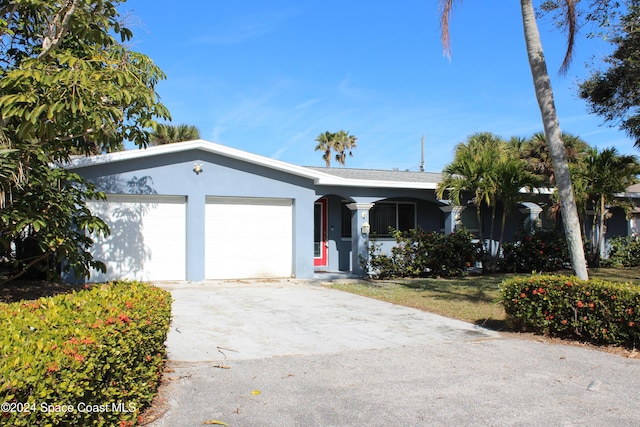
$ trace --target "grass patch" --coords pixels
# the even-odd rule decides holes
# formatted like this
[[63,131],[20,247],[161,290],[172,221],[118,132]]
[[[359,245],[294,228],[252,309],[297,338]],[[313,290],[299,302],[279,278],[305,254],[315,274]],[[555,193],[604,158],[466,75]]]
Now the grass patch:
[[[516,276],[529,276],[525,274],[495,274],[493,275],[469,276],[460,278],[444,279],[402,279],[331,284],[332,288],[401,305],[415,308],[481,325],[498,330],[505,329],[505,312],[500,300],[500,285],[504,279]],[[640,283],[640,268],[602,268],[589,270],[590,277],[613,281]],[[571,271],[561,271],[560,274],[571,274]]]

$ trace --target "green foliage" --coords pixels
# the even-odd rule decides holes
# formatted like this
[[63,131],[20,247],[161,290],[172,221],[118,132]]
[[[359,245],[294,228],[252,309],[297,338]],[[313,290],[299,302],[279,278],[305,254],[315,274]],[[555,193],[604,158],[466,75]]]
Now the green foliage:
[[331,157],[332,151],[335,152],[335,159],[340,165],[344,166],[346,161],[346,155],[353,156],[352,151],[356,146],[357,137],[353,135],[349,135],[348,131],[341,130],[338,132],[331,132],[327,131],[319,135],[315,140],[319,144],[315,147],[315,151],[323,151],[323,159],[327,167],[329,167],[331,162]]
[[608,69],[593,72],[591,76],[580,84],[579,91],[579,96],[587,101],[592,112],[601,116],[606,121],[618,126],[634,139],[636,147],[640,145],[640,114],[638,108],[640,104],[640,93],[638,89],[640,82],[640,33],[637,29],[637,24],[640,17],[640,6],[636,2],[632,2],[620,20],[620,25],[615,30],[615,35],[608,40],[614,45],[615,52],[603,59]]
[[154,127],[154,131],[151,135],[150,140],[151,145],[161,145],[185,141],[195,140],[200,138],[200,131],[196,126],[184,124],[177,125],[163,124],[159,124]]
[[569,262],[567,245],[565,240],[558,232],[540,230],[531,235],[526,235],[516,242],[503,244],[503,258],[501,261],[501,266],[502,270],[510,272],[522,272],[529,273],[535,271],[556,271],[564,268],[565,263]]
[[449,234],[433,232],[426,232],[418,228],[404,232],[392,231],[396,244],[391,249],[391,255],[382,254],[380,243],[373,242],[369,248],[369,258],[367,268],[375,273],[378,278],[397,277],[451,277],[463,275],[469,267],[479,259],[481,251],[478,244],[473,243],[473,236],[465,230]]
[[496,253],[486,253],[483,266],[491,271],[496,271],[497,258],[503,241],[507,214],[514,209],[522,198],[522,188],[533,189],[539,182],[536,175],[527,170],[527,161],[519,157],[518,145],[513,138],[508,144],[502,137],[486,132],[471,135],[466,143],[461,143],[456,147],[455,160],[444,168],[442,181],[438,185],[436,193],[439,198],[443,198],[445,193],[453,204],[460,205],[462,197],[472,194],[479,226],[479,237],[482,242],[487,230],[483,230],[482,205],[490,207],[490,228],[487,235],[493,240],[498,201],[502,203],[502,220],[500,226],[499,244]]
[[[55,273],[56,263],[65,258],[67,263],[64,268],[78,270],[80,277],[87,274],[87,267],[99,267],[85,250],[92,244],[82,232],[93,228],[105,232],[106,226],[87,212],[83,199],[99,195],[76,175],[67,174],[51,165],[69,159],[71,155],[108,152],[122,149],[124,141],[130,141],[141,147],[146,147],[156,119],[170,119],[168,111],[159,101],[155,88],[165,75],[148,57],[125,47],[122,43],[131,39],[132,31],[122,26],[120,15],[116,8],[123,0],[72,0],[61,2],[46,0],[16,0],[0,4],[0,196],[2,249],[15,274],[20,275],[35,262],[48,261],[49,276]],[[21,248],[27,240],[29,247],[24,255]]]
[[595,279],[584,281],[572,276],[532,276],[507,279],[501,285],[502,300],[508,317],[517,329],[582,340],[594,343],[635,346],[640,342],[640,286],[636,285],[611,282]]
[[[26,145],[38,144],[55,160],[65,159],[72,152],[90,153],[95,149],[110,151],[120,149],[123,141],[127,140],[146,147],[155,117],[169,118],[168,111],[160,102],[154,88],[166,75],[145,55],[127,49],[113,37],[118,33],[123,41],[131,39],[131,31],[121,26],[116,6],[122,1],[88,0],[74,0],[72,9],[68,4],[43,0],[18,0],[0,8],[0,32],[4,49],[0,55],[0,109],[3,130],[8,137],[12,147],[20,149]],[[58,21],[58,26],[50,24]]]
[[[555,187],[555,173],[547,139],[544,132],[538,132],[523,141],[518,148],[518,153],[520,158],[526,161],[526,169],[538,177],[541,186],[551,187]],[[566,132],[562,132],[561,137],[565,150],[567,160],[570,168],[580,163],[592,148],[581,138]]]
[[159,384],[165,359],[165,342],[170,321],[171,297],[167,291],[137,282],[120,282],[96,286],[88,290],[31,301],[22,301],[10,304],[0,304],[0,323],[3,333],[0,337],[0,401],[13,404],[18,411],[0,413],[1,425],[24,426],[107,426],[136,424],[142,408],[150,404]]
[[607,267],[635,267],[640,266],[640,240],[635,236],[624,237],[620,236],[608,240],[608,242],[611,247],[609,251],[608,258],[601,260],[600,265]]
[[615,148],[611,147],[600,151],[596,148],[590,148],[580,162],[572,171],[572,178],[577,200],[583,199],[581,211],[586,215],[587,205],[595,210],[592,226],[592,236],[597,236],[593,241],[593,265],[597,266],[604,255],[604,242],[600,237],[605,235],[605,221],[607,217],[607,210],[613,207],[621,207],[629,214],[634,204],[630,199],[619,197],[619,193],[624,193],[628,187],[637,182],[637,175],[640,171],[640,165],[636,156],[619,154]]
[[507,153],[507,143],[500,137],[487,132],[472,134],[466,143],[459,143],[456,147],[454,160],[443,169],[443,180],[438,186],[437,193],[439,198],[443,198],[446,192],[451,201],[457,205],[461,205],[461,198],[463,194],[473,194],[474,204],[478,207],[483,203],[489,206],[494,205],[497,195],[497,162],[505,157]]
[[50,280],[59,279],[58,266],[62,263],[62,271],[67,272],[72,271],[77,278],[89,277],[91,268],[104,272],[105,265],[98,260],[94,260],[89,250],[93,242],[88,236],[90,232],[99,235],[109,234],[109,229],[105,222],[91,213],[84,203],[86,199],[104,199],[104,194],[96,191],[94,186],[85,182],[76,174],[61,168],[53,168],[34,156],[31,163],[29,181],[13,191],[13,203],[0,210],[0,281],[13,279],[28,272],[32,277],[45,278]]

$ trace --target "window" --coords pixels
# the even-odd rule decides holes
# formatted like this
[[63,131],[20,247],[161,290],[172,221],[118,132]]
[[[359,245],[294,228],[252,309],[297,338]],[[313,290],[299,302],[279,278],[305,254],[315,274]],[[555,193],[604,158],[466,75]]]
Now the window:
[[399,202],[385,202],[381,203],[376,203],[370,212],[370,217],[371,233],[375,233],[377,237],[391,237],[389,230],[390,227],[396,230],[405,231],[416,228],[416,207],[415,203]]
[[348,208],[347,203],[342,203],[342,208],[341,231],[341,238],[352,238],[351,227],[351,223],[352,211]]

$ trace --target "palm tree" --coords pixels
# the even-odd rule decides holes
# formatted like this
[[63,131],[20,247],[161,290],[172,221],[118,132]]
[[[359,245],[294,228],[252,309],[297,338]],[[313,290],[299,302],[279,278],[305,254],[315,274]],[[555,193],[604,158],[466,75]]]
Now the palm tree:
[[341,130],[335,133],[326,131],[318,135],[318,137],[314,140],[319,143],[315,146],[315,151],[323,151],[322,159],[325,161],[326,167],[330,167],[332,152],[335,152],[335,160],[343,166],[345,165],[347,153],[351,158],[353,155],[352,150],[357,147],[356,143],[357,137],[350,135],[348,131]]
[[[534,11],[532,0],[521,0],[521,10],[526,47],[535,90],[551,158],[561,206],[563,223],[573,269],[576,275],[582,279],[588,279],[587,269],[578,214],[570,177],[569,167],[562,139],[562,135],[554,102],[553,93],[548,73]],[[561,72],[566,72],[572,57],[576,25],[575,0],[565,0],[566,9],[564,15],[568,37],[568,45],[564,60],[561,66]],[[446,53],[450,54],[450,45],[449,22],[455,0],[441,0],[441,18],[442,42]]]
[[[595,252],[595,259],[596,265],[604,254],[605,238],[605,221],[607,212],[606,205],[625,206],[624,202],[616,198],[614,194],[624,192],[629,186],[637,182],[637,176],[640,172],[640,164],[636,156],[628,155],[620,155],[614,147],[605,149],[600,152],[593,147],[584,162],[584,179],[589,197],[593,203],[595,210],[593,233],[596,237],[593,241]],[[598,228],[596,233],[595,221],[597,217]]]
[[331,155],[333,147],[333,133],[326,131],[319,135],[315,140],[318,143],[315,148],[315,151],[320,151],[324,152],[322,157],[325,162],[326,167],[330,167],[331,159]]
[[[472,194],[479,227],[479,239],[484,245],[484,237],[482,211],[482,205],[491,207],[491,217],[489,239],[493,240],[494,227],[496,212],[498,188],[498,172],[496,166],[506,154],[506,142],[497,136],[487,132],[472,134],[465,143],[458,144],[455,151],[454,160],[444,168],[442,180],[438,185],[436,193],[440,199],[444,198],[444,194],[448,193],[449,200],[456,205],[461,205],[461,199],[464,194]],[[489,250],[491,257],[493,251]]]
[[[555,176],[553,167],[545,134],[542,132],[537,132],[523,143],[520,152],[521,158],[527,160],[527,168],[533,173],[539,176],[545,180],[547,185],[551,186],[555,186]],[[564,145],[568,163],[572,165],[578,164],[587,154],[591,147],[581,138],[565,132],[562,132],[562,140]]]
[[157,145],[161,145],[185,141],[195,140],[200,138],[200,131],[196,126],[184,124],[175,125],[165,124],[158,124],[154,129],[150,137],[150,145],[154,146]]
[[[503,208],[502,213],[500,235],[496,254],[499,253],[501,247],[504,241],[507,214],[511,213],[525,196],[522,191],[524,189],[529,190],[529,192],[540,185],[541,181],[539,177],[527,170],[527,161],[520,158],[515,150],[511,150],[496,166],[497,171],[498,195],[502,203]],[[510,141],[513,145],[514,138]]]
[[350,135],[348,131],[341,130],[334,135],[335,139],[334,151],[336,152],[335,158],[337,162],[343,166],[345,165],[347,152],[349,157],[353,157],[352,150],[357,147],[356,140],[357,142],[357,137]]

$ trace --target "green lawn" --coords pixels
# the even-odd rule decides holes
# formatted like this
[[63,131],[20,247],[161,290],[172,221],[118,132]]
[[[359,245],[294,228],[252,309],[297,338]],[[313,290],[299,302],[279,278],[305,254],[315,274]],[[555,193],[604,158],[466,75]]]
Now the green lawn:
[[[500,284],[505,278],[515,276],[515,274],[496,274],[494,275],[470,276],[461,278],[447,279],[403,279],[331,284],[332,288],[419,309],[497,329],[504,329],[505,313],[501,304],[499,288]],[[640,283],[640,268],[603,269],[589,269],[590,277],[616,281]],[[571,274],[566,271],[560,274]]]

